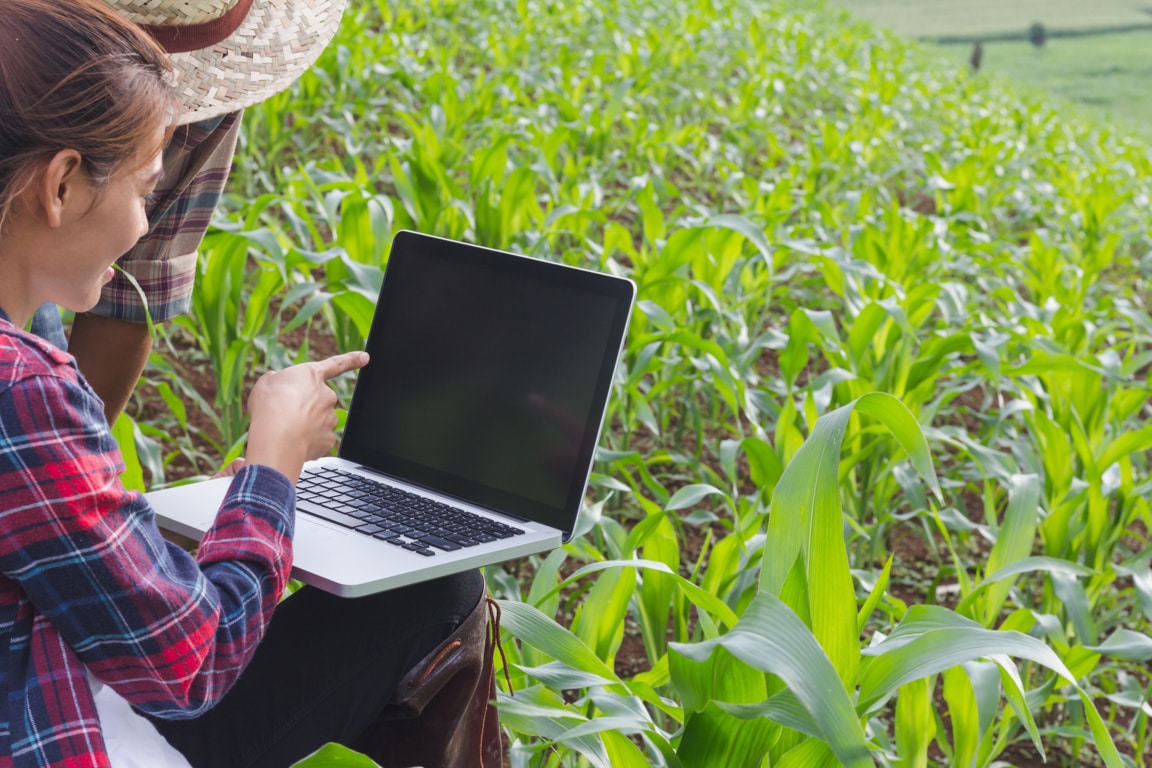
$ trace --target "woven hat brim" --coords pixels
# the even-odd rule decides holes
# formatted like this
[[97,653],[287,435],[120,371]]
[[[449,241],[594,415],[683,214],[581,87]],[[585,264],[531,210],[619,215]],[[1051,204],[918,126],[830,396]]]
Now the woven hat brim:
[[253,5],[241,26],[225,40],[208,48],[190,52],[168,54],[174,68],[173,77],[181,113],[177,122],[185,124],[220,116],[260,102],[286,89],[312,65],[335,35],[347,0],[258,0]]

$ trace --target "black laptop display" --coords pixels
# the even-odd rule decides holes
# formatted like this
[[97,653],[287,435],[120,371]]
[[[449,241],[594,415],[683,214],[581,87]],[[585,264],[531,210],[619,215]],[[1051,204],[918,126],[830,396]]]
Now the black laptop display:
[[624,280],[604,280],[605,276],[483,249],[482,266],[477,264],[477,248],[404,232],[396,235],[367,345],[372,360],[359,376],[339,457],[483,506],[571,532],[587,478],[612,376],[632,302],[633,284]]

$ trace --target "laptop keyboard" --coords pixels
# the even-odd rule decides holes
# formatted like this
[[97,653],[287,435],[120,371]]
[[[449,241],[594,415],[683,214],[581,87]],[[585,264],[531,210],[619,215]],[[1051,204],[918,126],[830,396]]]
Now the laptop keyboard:
[[308,469],[299,479],[296,492],[298,509],[421,555],[434,556],[437,550],[448,552],[522,534],[523,530],[350,472],[329,467]]

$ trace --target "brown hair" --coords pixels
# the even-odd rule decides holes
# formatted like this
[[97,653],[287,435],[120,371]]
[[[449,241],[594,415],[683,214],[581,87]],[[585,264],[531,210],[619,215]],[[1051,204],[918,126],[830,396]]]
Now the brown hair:
[[171,89],[163,77],[171,69],[163,50],[150,38],[100,0],[0,0],[0,232],[15,200],[41,167],[59,152],[70,148],[80,154],[86,171],[96,185],[104,184],[127,162],[145,155],[157,132],[172,123],[176,112]]

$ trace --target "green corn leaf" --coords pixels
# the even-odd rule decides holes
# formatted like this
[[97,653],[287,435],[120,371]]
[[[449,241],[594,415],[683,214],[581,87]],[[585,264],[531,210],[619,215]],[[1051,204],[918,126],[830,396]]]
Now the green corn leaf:
[[711,702],[722,702],[751,705],[764,701],[767,696],[767,687],[763,673],[747,665],[722,648],[703,659],[697,659],[678,653],[671,653],[667,655],[671,680],[680,697],[684,710],[689,713],[703,711]]
[[[500,696],[498,704],[501,722],[516,731],[536,735],[553,743],[557,743],[576,726],[589,720],[565,703],[558,694],[539,686],[516,691],[515,697]],[[597,768],[612,768],[604,741],[595,735],[577,736],[566,738],[563,744],[576,751]]]
[[[795,597],[785,599],[799,616],[810,616],[812,631],[834,664],[845,688],[855,684],[859,662],[859,644],[855,622],[844,622],[843,617],[856,615],[857,607],[845,547],[840,499],[839,465],[843,439],[855,410],[876,417],[894,434],[930,487],[940,495],[927,444],[915,418],[898,399],[883,393],[871,393],[820,418],[809,437],[786,468],[773,494],[760,581],[761,589],[773,595],[785,596],[786,581],[797,563],[801,567],[793,578],[801,581],[786,591]],[[800,599],[808,601],[802,606],[794,602]]]
[[281,333],[288,334],[303,325],[314,317],[332,300],[333,296],[329,292],[320,291],[311,296],[293,315],[287,324],[281,329]]
[[1107,728],[1091,699],[1076,683],[1072,674],[1055,653],[1040,641],[1017,632],[990,630],[975,626],[961,617],[939,621],[949,612],[940,609],[925,614],[928,620],[952,625],[927,631],[911,639],[906,635],[887,648],[889,640],[864,651],[876,657],[865,667],[861,679],[858,707],[865,713],[906,682],[942,672],[955,665],[986,657],[1000,665],[1005,683],[1004,692],[1017,715],[1028,729],[1038,749],[1043,750],[1040,738],[1023,695],[1023,687],[1018,674],[1008,655],[1024,658],[1052,670],[1076,690],[1084,705],[1084,712],[1096,741],[1095,745],[1108,768],[1121,768],[1122,763]]
[[756,247],[768,266],[772,267],[771,248],[763,228],[755,225],[748,219],[742,216],[730,214],[722,214],[713,217],[704,222],[704,226],[729,229],[741,235]]
[[608,717],[599,717],[576,725],[557,739],[563,741],[580,738],[609,731],[614,731],[621,734],[630,735],[643,732],[652,726],[647,720],[636,717],[612,716]]
[[[652,571],[645,572],[639,587],[639,601],[642,636],[649,658],[658,658],[666,653],[668,624],[676,587],[675,580],[670,575]],[[679,545],[674,528],[665,515],[659,515],[659,522],[645,538],[642,555],[647,559],[664,563],[673,572],[679,572]]]
[[612,568],[633,568],[643,570],[653,570],[673,576],[675,584],[690,601],[699,608],[716,616],[728,626],[735,626],[738,618],[735,612],[720,599],[671,570],[665,563],[645,560],[611,560],[590,564],[579,569],[558,585],[546,597],[581,578],[589,574]]
[[218,371],[220,385],[217,394],[217,403],[223,405],[238,398],[248,369],[249,356],[252,348],[251,343],[240,339],[235,339],[230,344],[226,351],[223,361]]
[[1145,452],[1152,449],[1152,425],[1141,429],[1123,434],[1110,443],[1097,460],[1097,466],[1101,470],[1107,469],[1113,463],[1135,452]]
[[1144,634],[1123,628],[1117,628],[1103,643],[1093,646],[1086,646],[1089,650],[1096,651],[1111,658],[1141,662],[1152,660],[1152,639]]
[[584,722],[588,719],[575,708],[564,703],[558,694],[540,686],[518,690],[513,697],[500,695],[498,704],[502,718],[509,721],[530,722],[534,719],[547,720],[561,727],[549,730],[548,737],[553,737],[571,728],[573,724]]
[[653,689],[667,684],[670,680],[670,668],[669,655],[665,654],[653,663],[652,669],[640,673],[628,683],[634,688],[646,686]]
[[111,430],[112,434],[118,445],[125,469],[119,478],[125,489],[142,492],[146,491],[142,466],[136,447],[136,426],[133,420],[125,413],[121,412]]
[[933,491],[938,499],[942,498],[929,450],[922,429],[906,406],[898,399],[882,393],[871,393],[858,399],[855,404],[857,412],[869,415],[881,422],[893,435],[907,453],[913,465],[923,480]]
[[685,724],[677,752],[684,764],[700,768],[755,768],[761,764],[765,755],[779,737],[780,727],[765,719],[744,719],[736,717],[721,709],[718,703],[710,701],[704,710],[691,714]]
[[890,578],[891,570],[894,558],[889,556],[880,575],[857,615],[857,630],[862,633],[868,620],[879,603],[887,589]]
[[645,241],[650,244],[657,245],[666,238],[665,218],[655,199],[654,189],[650,184],[641,189],[636,199],[641,212],[641,223]]
[[[998,571],[1011,564],[1028,556],[1032,549],[1037,523],[1037,512],[1040,496],[1040,481],[1037,475],[1013,475],[1009,482],[1008,503],[1004,519],[999,529],[997,538],[988,557],[987,571]],[[991,626],[999,615],[1014,582],[1008,579],[1001,579],[990,586],[983,597],[981,615],[984,626]]]
[[775,451],[787,462],[797,453],[804,442],[804,436],[797,427],[795,423],[797,411],[791,398],[788,397],[777,419],[774,429]]
[[556,587],[559,578],[558,574],[561,566],[568,557],[567,552],[562,548],[558,548],[549,553],[537,566],[533,581],[524,602],[534,606],[547,615],[556,615],[559,607],[559,593]]
[[873,765],[860,725],[846,691],[828,657],[811,632],[787,605],[770,593],[761,592],[753,599],[735,627],[722,637],[692,645],[672,644],[673,652],[699,663],[704,663],[719,646],[751,667],[778,676],[795,695],[822,730],[822,736],[838,759],[848,768],[860,768]]
[[1075,646],[1062,653],[1064,663],[1077,679],[1081,680],[1095,669],[1101,658],[1101,653],[1082,646]]
[[777,360],[786,385],[790,392],[797,378],[808,362],[809,358],[808,344],[816,338],[816,332],[814,326],[805,314],[800,310],[795,310],[790,317],[787,337],[788,341],[784,349],[779,352]]
[[1088,372],[1098,372],[1098,369],[1070,354],[1062,354],[1049,352],[1038,348],[1029,360],[1009,370],[1010,375],[1016,377],[1045,374],[1049,373],[1078,374]]
[[1041,410],[1032,410],[1027,417],[1041,451],[1041,459],[1045,468],[1045,480],[1049,497],[1053,502],[1066,495],[1073,478],[1073,474],[1062,470],[1072,464],[1072,445],[1068,434],[1047,414]]
[[746,546],[740,536],[726,536],[715,543],[708,554],[707,567],[704,571],[700,586],[708,594],[724,597],[732,586],[739,573],[741,558]]
[[182,430],[187,428],[187,407],[183,399],[176,395],[173,391],[171,387],[167,382],[162,381],[157,383],[157,389],[161,397],[172,413],[176,418]]
[[293,764],[291,768],[379,768],[377,764],[367,756],[335,743],[328,743],[307,757]]
[[1049,572],[1049,576],[1054,592],[1060,600],[1081,644],[1091,646],[1098,642],[1098,631],[1092,613],[1091,604],[1085,589],[1075,576],[1063,570]]
[[[858,660],[858,646],[855,626],[845,626],[841,618],[857,613],[842,532],[838,469],[841,444],[851,413],[851,406],[845,406],[818,420],[812,433],[787,466],[773,494],[761,574],[761,589],[773,595],[784,595],[786,577],[797,565],[800,580],[808,583],[810,563],[820,563],[806,592],[818,595],[815,608],[820,618],[811,618],[813,630],[834,664],[844,685],[854,682]],[[798,606],[789,601],[801,616],[812,616],[813,605]]]
[[996,664],[1001,680],[1004,695],[1017,719],[1023,724],[1042,759],[1046,759],[1045,750],[1033,715],[1025,694],[1022,680],[1016,667],[1008,656],[994,655],[989,657],[992,662]]
[[610,765],[614,768],[650,768],[652,763],[625,733],[608,730],[597,733],[603,741]]
[[773,764],[778,768],[839,768],[839,763],[828,745],[818,740],[808,739],[790,750],[782,756],[778,763]]
[[546,685],[553,690],[574,690],[582,688],[612,684],[614,681],[603,677],[598,674],[574,669],[563,663],[553,661],[542,665],[533,667],[520,664],[515,664],[516,668],[523,672],[529,677]]
[[1051,669],[1071,683],[1076,683],[1070,672],[1051,649],[1035,638],[1016,632],[989,630],[979,627],[952,626],[947,628],[931,629],[911,638],[902,636],[907,642],[893,643],[886,641],[863,651],[874,657],[862,672],[858,705],[863,713],[893,693],[900,685],[913,680],[940,673],[953,666],[993,655],[1012,655],[1028,659]]
[[278,270],[272,267],[264,267],[259,270],[258,280],[249,295],[249,299],[245,304],[244,323],[240,333],[242,338],[253,339],[270,317],[270,304],[273,296],[283,288],[283,281]]
[[760,489],[771,489],[776,485],[783,472],[783,465],[773,448],[764,440],[754,437],[748,437],[741,441],[740,446],[747,460],[751,479]]
[[838,349],[841,343],[838,329],[833,314],[826,310],[820,310],[802,309],[803,314],[812,324],[817,333],[817,337],[825,348],[832,350]]
[[[620,551],[624,554],[631,555],[643,547],[647,546],[650,540],[663,534],[662,529],[669,525],[669,517],[667,512],[659,511],[650,514],[642,520],[636,523],[628,533],[626,540]],[[664,559],[656,558],[661,562],[668,564]]]
[[1088,567],[1063,559],[1039,556],[1020,559],[986,576],[956,607],[956,613],[965,614],[968,607],[972,605],[980,595],[994,586],[1012,580],[1023,573],[1050,573],[1063,574],[1074,578],[1094,575],[1096,571]]
[[609,661],[613,659],[623,637],[625,616],[636,587],[635,575],[618,569],[611,569],[601,574],[595,582],[577,611],[572,623],[572,630],[574,634],[588,644],[598,658]]
[[1000,668],[995,663],[982,661],[964,663],[961,668],[966,672],[975,696],[978,718],[977,725],[979,737],[978,764],[986,766],[988,756],[994,745],[994,730],[1002,688]]
[[550,657],[580,671],[588,672],[618,683],[619,678],[583,641],[532,606],[513,601],[500,601],[502,612],[502,625],[523,641],[542,651]]
[[1094,745],[1108,768],[1127,768],[1116,747],[1109,729],[1093,702],[1086,692],[1078,688],[1078,694],[1081,700],[1085,717],[1088,721],[1093,738]]
[[118,274],[130,284],[136,295],[135,297],[140,303],[149,332],[149,336],[155,337],[156,328],[148,304],[148,299],[143,289],[136,278],[119,264],[115,263],[113,267]]
[[964,629],[973,629],[980,628],[979,623],[939,606],[927,605],[913,605],[908,610],[902,620],[888,635],[884,642],[886,648],[894,648],[930,630],[955,628]]
[[947,670],[942,674],[942,694],[947,706],[951,729],[953,756],[953,765],[971,768],[978,749],[982,734],[978,721],[979,711],[972,684],[964,668],[959,666]]
[[1132,575],[1134,586],[1142,612],[1147,620],[1152,622],[1152,568],[1144,567],[1145,568],[1135,570]]
[[[677,326],[676,320],[665,308],[653,301],[647,300],[641,300],[636,302],[636,310],[642,314],[655,326],[658,331],[665,333],[671,333],[675,331]],[[656,348],[654,345],[651,350],[654,352]]]
[[741,719],[750,719],[762,717],[813,738],[821,738],[821,729],[791,690],[784,690],[758,703],[750,704],[736,704],[724,702],[716,702],[717,706],[724,711]]
[[852,360],[858,366],[864,358],[869,347],[873,344],[877,333],[887,317],[887,313],[875,303],[870,303],[859,312],[850,329],[847,344]]
[[928,748],[935,734],[935,720],[933,714],[930,684],[931,678],[920,678],[900,686],[896,707],[895,732],[898,753],[901,757],[901,765],[907,768],[928,768]]
[[673,511],[687,508],[693,506],[710,495],[718,495],[726,498],[727,494],[722,490],[709,484],[693,484],[681,488],[674,493],[665,506],[666,510]]

